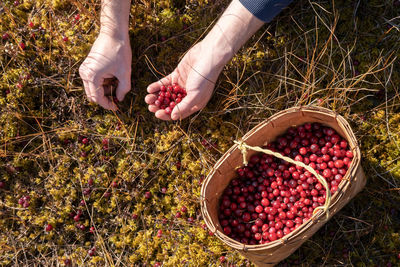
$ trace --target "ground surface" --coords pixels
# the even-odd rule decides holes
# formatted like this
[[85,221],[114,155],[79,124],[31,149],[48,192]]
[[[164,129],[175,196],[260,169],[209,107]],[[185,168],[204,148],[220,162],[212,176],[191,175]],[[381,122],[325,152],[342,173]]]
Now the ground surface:
[[[120,106],[120,112],[115,114],[87,102],[77,70],[98,33],[99,1],[29,0],[0,2],[0,110],[0,265],[99,265],[142,265],[187,266],[224,265],[247,266],[248,262],[208,233],[201,216],[199,202],[201,181],[219,157],[238,139],[255,125],[276,112],[297,105],[316,105],[331,108],[343,115],[351,124],[360,144],[368,183],[364,190],[296,252],[281,264],[293,266],[345,265],[366,266],[400,266],[400,114],[399,75],[400,37],[399,1],[297,1],[271,23],[260,30],[225,68],[217,83],[215,94],[205,110],[181,122],[159,122],[147,109],[144,98],[147,85],[173,70],[183,53],[197,41],[227,5],[227,1],[142,0],[132,4],[130,33],[133,52],[133,89]],[[187,209],[180,217],[175,215],[184,205]],[[152,192],[148,200],[145,192]]]

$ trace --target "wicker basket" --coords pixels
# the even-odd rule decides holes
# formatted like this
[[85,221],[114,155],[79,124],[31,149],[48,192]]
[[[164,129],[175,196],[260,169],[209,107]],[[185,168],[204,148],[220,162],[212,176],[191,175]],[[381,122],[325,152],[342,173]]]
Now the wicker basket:
[[[349,125],[343,117],[328,109],[316,107],[295,107],[277,113],[255,127],[244,136],[241,141],[232,146],[220,159],[209,174],[203,184],[201,190],[201,208],[203,216],[208,227],[222,242],[235,249],[258,266],[273,266],[290,255],[308,239],[365,186],[366,179],[360,163],[361,158],[360,151],[354,135]],[[219,222],[218,216],[219,200],[224,190],[229,184],[231,180],[237,177],[236,169],[244,164],[243,160],[258,152],[252,149],[256,146],[262,146],[274,140],[292,126],[301,125],[308,122],[317,122],[331,127],[337,131],[339,135],[346,139],[354,155],[351,165],[338,187],[337,192],[330,197],[330,193],[327,189],[326,206],[315,211],[312,218],[290,233],[278,240],[262,245],[245,245],[225,235]]]

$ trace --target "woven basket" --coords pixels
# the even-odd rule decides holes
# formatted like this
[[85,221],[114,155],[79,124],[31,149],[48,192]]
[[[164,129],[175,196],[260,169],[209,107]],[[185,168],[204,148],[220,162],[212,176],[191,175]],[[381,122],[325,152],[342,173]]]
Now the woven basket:
[[[255,127],[244,136],[241,141],[232,146],[220,159],[215,165],[204,182],[201,189],[201,208],[203,216],[208,227],[223,243],[235,249],[258,266],[273,266],[290,255],[308,239],[365,186],[366,179],[360,163],[361,158],[360,151],[354,135],[348,123],[343,117],[328,109],[317,107],[295,107],[277,113]],[[235,240],[224,234],[218,218],[219,202],[221,195],[232,179],[237,178],[236,169],[244,165],[244,157],[248,159],[253,154],[258,152],[252,149],[257,146],[262,146],[273,141],[280,135],[286,132],[289,127],[301,125],[308,122],[318,122],[334,129],[347,140],[354,156],[351,164],[336,191],[331,197],[328,189],[325,206],[316,210],[312,218],[282,238],[272,242],[261,245],[246,245]]]

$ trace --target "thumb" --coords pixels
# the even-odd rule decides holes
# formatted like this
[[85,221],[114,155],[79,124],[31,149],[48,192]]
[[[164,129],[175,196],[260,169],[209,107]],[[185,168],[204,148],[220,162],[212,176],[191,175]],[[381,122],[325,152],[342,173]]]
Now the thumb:
[[130,79],[126,79],[120,79],[118,86],[116,90],[116,96],[118,100],[118,101],[122,101],[127,93],[129,92],[131,88],[131,84]]
[[180,103],[175,106],[171,114],[171,119],[174,120],[183,119],[194,113],[202,108],[203,107],[199,105],[198,100],[199,102],[199,96],[198,98],[199,92],[197,91],[188,91],[187,94]]

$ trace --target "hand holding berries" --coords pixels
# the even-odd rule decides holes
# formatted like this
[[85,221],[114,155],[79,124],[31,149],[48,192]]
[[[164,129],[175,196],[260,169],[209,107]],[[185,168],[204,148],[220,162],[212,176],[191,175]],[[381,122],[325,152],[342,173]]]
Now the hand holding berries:
[[[215,56],[211,55],[209,47],[202,42],[200,42],[188,51],[176,68],[172,73],[158,81],[149,85],[147,89],[148,93],[144,101],[149,105],[149,110],[154,113],[157,118],[164,120],[176,120],[185,118],[197,111],[205,107],[211,97],[215,84],[220,72],[222,71],[223,65],[219,65],[215,63]],[[186,90],[187,96],[179,103],[172,104],[172,109],[167,107],[167,100],[165,103],[160,101],[159,97],[162,92],[163,85],[167,87],[167,94],[169,85],[178,85]],[[161,102],[156,103],[157,99]],[[164,104],[165,108],[161,108]]]

